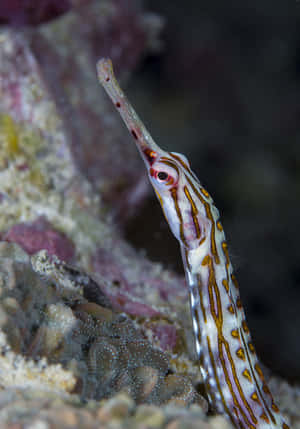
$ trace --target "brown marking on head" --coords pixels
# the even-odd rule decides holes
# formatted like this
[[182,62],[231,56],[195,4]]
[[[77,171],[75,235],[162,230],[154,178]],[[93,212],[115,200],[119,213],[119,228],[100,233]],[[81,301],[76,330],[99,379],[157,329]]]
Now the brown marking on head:
[[217,249],[215,237],[215,228],[216,230],[215,222],[211,209],[211,205],[205,200],[201,194],[194,185],[193,183],[187,175],[185,175],[185,177],[194,193],[203,205],[204,205],[207,217],[210,220],[211,224],[211,232],[210,236],[211,244],[211,251],[214,258],[216,264],[220,264],[220,260]]
[[160,158],[160,162],[164,163],[164,164],[169,166],[174,169],[177,173],[178,177],[180,174],[179,170],[177,166],[173,161],[168,158],[163,156],[163,157]]
[[143,153],[147,159],[150,165],[152,165],[157,157],[157,153],[154,151],[148,148],[144,149],[143,148]]
[[196,206],[190,193],[187,187],[188,186],[184,186],[184,192],[190,203],[191,207],[191,215],[192,217],[197,239],[199,239],[201,235],[201,231],[198,220],[197,215],[198,211]]
[[173,186],[169,191],[173,200],[175,209],[179,222],[180,235],[180,239],[185,247],[188,247],[187,242],[185,238],[183,226],[183,220],[182,215],[178,202],[177,190],[177,186]]

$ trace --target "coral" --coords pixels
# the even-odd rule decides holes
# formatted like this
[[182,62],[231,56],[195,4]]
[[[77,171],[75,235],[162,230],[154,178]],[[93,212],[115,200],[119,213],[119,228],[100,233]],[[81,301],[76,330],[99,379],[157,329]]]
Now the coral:
[[45,218],[41,217],[32,223],[28,223],[16,224],[10,228],[8,232],[3,235],[2,239],[9,242],[18,243],[29,255],[33,254],[42,249],[46,249],[50,255],[55,255],[59,258],[69,263],[74,257],[74,246],[70,240],[63,234],[53,229],[50,223]]
[[[87,399],[101,399],[121,390],[128,393],[137,403],[147,402],[156,404],[178,402],[185,405],[196,401],[199,397],[192,384],[187,377],[170,374],[170,366],[167,356],[152,346],[142,333],[125,314],[115,312],[99,286],[84,273],[70,267],[53,256],[49,256],[45,250],[33,255],[30,262],[29,256],[14,244],[2,242],[0,246],[0,274],[1,292],[0,303],[1,321],[0,344],[0,367],[6,371],[1,371],[0,380],[1,385],[22,388],[58,391],[65,394],[75,392]],[[94,294],[96,286],[98,295],[97,299],[102,305],[86,300],[90,288]]]
[[[55,281],[57,286],[62,287],[61,293],[66,300],[74,302],[69,304],[73,310],[69,316],[64,307],[56,305],[48,306],[47,319],[51,328],[42,326],[38,329],[39,345],[39,351],[35,349],[35,353],[41,353],[49,358],[54,351],[57,359],[57,342],[61,343],[64,336],[69,329],[62,328],[68,318],[72,321],[75,316],[79,323],[73,323],[73,332],[69,332],[68,336],[75,339],[76,344],[82,340],[81,349],[87,350],[84,359],[88,380],[81,379],[85,394],[89,397],[101,398],[110,395],[113,390],[127,390],[134,398],[138,402],[162,403],[168,400],[173,400],[173,396],[180,396],[186,404],[194,400],[197,395],[190,382],[186,379],[173,377],[173,383],[167,373],[170,367],[168,360],[159,350],[155,350],[140,332],[135,328],[134,324],[124,313],[118,314],[111,310],[111,306],[106,298],[102,299],[102,306],[82,299],[87,295],[90,282],[87,276],[70,268],[56,258],[50,260],[44,250],[31,258],[34,270],[44,277]],[[69,360],[64,345],[63,360]],[[190,392],[187,397],[181,390],[186,390]],[[69,357],[74,356],[74,350]],[[101,291],[98,286],[98,295]],[[84,283],[85,288],[80,289]],[[82,352],[78,355],[82,357]],[[71,321],[68,326],[72,325]]]
[[72,373],[64,370],[60,364],[56,365],[48,365],[46,359],[39,359],[37,363],[11,351],[10,346],[6,339],[5,335],[1,332],[0,337],[0,349],[1,353],[0,362],[1,370],[0,381],[0,385],[4,386],[7,388],[12,387],[24,389],[46,390],[56,392],[59,394],[65,394],[74,390],[76,380]]
[[[84,272],[70,266],[43,250],[31,257],[15,244],[2,242],[0,246],[0,333],[1,347],[0,366],[7,370],[1,373],[0,384],[14,389],[10,402],[26,387],[29,401],[34,400],[36,391],[41,392],[40,397],[46,399],[50,393],[71,404],[79,404],[78,394],[90,403],[90,411],[76,411],[66,405],[57,409],[58,414],[55,418],[63,428],[70,419],[77,422],[80,418],[92,425],[92,415],[96,410],[96,422],[106,425],[113,421],[121,427],[138,427],[146,422],[149,427],[181,427],[182,421],[195,425],[198,418],[203,419],[208,404],[196,391],[188,376],[173,373],[172,368],[176,368],[164,353],[153,347],[145,337],[144,330],[140,328],[124,313],[116,312],[100,285]],[[53,411],[47,398],[48,412],[43,412],[43,419],[54,419]],[[193,403],[197,405],[188,412],[186,406]],[[101,401],[97,408],[92,400]],[[222,419],[216,425],[224,424]]]
[[54,298],[50,290],[43,288],[38,278],[31,269],[28,255],[11,244],[0,243],[0,278],[1,292],[0,305],[1,320],[0,345],[0,365],[1,369],[0,380],[0,386],[24,388],[34,388],[58,391],[64,394],[73,390],[75,386],[76,380],[73,374],[63,369],[59,363],[49,366],[45,358],[39,359],[36,363],[27,352],[30,347],[31,340],[38,325],[42,323],[44,303],[51,302]]

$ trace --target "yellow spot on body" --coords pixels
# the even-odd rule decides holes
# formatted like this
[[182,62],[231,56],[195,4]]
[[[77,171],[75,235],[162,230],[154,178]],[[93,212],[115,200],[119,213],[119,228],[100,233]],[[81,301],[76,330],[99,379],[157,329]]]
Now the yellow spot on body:
[[225,256],[226,261],[226,265],[227,271],[230,265],[230,261],[228,251],[228,247],[226,241],[223,241],[221,245],[222,247],[223,252]]
[[[262,390],[263,388],[264,393],[271,395],[271,393],[267,385],[268,384],[263,384]],[[264,377],[262,376],[263,381],[264,379]]]
[[239,286],[235,275],[233,274],[231,274],[231,278],[234,285],[238,290],[239,288]]
[[238,309],[241,309],[242,307],[242,303],[240,297],[238,297],[236,301],[236,305]]
[[242,375],[246,378],[252,383],[252,378],[248,369],[245,369],[242,374],[244,374]]
[[260,416],[260,418],[267,422],[268,423],[270,423],[270,421],[266,414],[264,413],[263,412]]
[[248,347],[251,353],[255,354],[255,348],[252,342],[248,342]]
[[275,403],[273,402],[271,406],[273,411],[275,411],[277,414],[279,411],[279,409]]
[[239,338],[239,331],[237,329],[233,329],[231,332],[232,337],[235,338]]
[[241,358],[239,359],[245,360],[245,354],[243,349],[241,348],[239,348],[236,352],[237,357]]
[[256,402],[260,404],[260,401],[258,397],[257,392],[255,392],[251,395],[251,399]]
[[202,265],[205,266],[209,264],[210,260],[210,256],[208,255],[207,255],[203,258],[202,263]]
[[224,280],[223,278],[222,283],[227,293],[229,292],[229,285],[227,280],[225,278]]
[[283,423],[282,428],[283,429],[290,429],[290,427],[285,423]]
[[206,191],[207,190],[202,187],[201,190],[202,194],[207,198],[210,198],[210,194]]
[[232,314],[234,314],[235,313],[234,308],[232,304],[230,304],[227,308],[228,311]]
[[248,334],[249,333],[249,329],[245,320],[242,321],[242,326],[245,333]]
[[264,380],[264,378],[262,370],[259,364],[257,362],[254,366],[255,369],[260,378],[260,379]]
[[217,221],[216,226],[217,224],[217,228],[219,231],[223,231],[223,229],[222,225],[220,221]]

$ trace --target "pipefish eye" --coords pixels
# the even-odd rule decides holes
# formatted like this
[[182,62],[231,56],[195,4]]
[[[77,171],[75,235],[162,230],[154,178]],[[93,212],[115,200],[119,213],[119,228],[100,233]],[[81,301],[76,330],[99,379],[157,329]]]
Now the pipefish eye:
[[159,171],[157,174],[157,178],[161,181],[163,181],[167,180],[169,176],[168,173],[167,173],[163,171]]

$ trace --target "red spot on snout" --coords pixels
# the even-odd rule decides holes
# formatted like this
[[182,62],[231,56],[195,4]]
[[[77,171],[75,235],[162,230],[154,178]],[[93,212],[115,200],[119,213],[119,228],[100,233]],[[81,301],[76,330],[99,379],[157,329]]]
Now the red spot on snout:
[[131,132],[134,138],[137,140],[138,138],[136,131],[132,129]]

